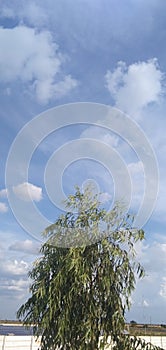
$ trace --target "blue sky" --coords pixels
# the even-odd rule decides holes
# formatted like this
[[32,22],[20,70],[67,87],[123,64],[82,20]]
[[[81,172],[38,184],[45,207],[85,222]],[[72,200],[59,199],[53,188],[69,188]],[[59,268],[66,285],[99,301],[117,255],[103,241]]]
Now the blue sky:
[[[68,0],[4,1],[0,0],[0,113],[1,161],[0,184],[0,291],[1,297],[0,318],[15,318],[16,309],[27,299],[29,282],[27,273],[36,257],[40,243],[40,232],[45,222],[54,221],[60,212],[59,208],[61,195],[58,191],[62,184],[65,195],[72,192],[75,184],[82,185],[92,178],[96,185],[104,194],[103,200],[108,208],[112,203],[114,194],[117,190],[115,184],[125,194],[130,186],[127,175],[123,181],[115,182],[120,175],[119,166],[126,168],[132,185],[131,200],[131,208],[137,211],[144,193],[146,176],[146,166],[136,153],[136,135],[134,131],[132,140],[133,148],[125,141],[125,125],[122,121],[120,136],[108,129],[109,121],[104,120],[104,114],[97,119],[98,125],[92,125],[91,118],[83,125],[83,119],[76,118],[80,125],[68,125],[75,114],[75,106],[72,114],[67,115],[68,107],[64,107],[66,125],[57,131],[50,123],[50,110],[55,111],[58,106],[83,102],[102,104],[111,106],[127,114],[131,121],[131,127],[126,138],[130,137],[133,129],[140,130],[153,149],[157,160],[159,175],[159,180],[154,176],[155,170],[148,162],[148,174],[149,190],[146,206],[153,202],[154,188],[159,183],[159,190],[153,214],[148,218],[145,226],[146,240],[136,247],[139,259],[145,267],[146,275],[142,281],[138,282],[136,290],[132,297],[132,308],[126,319],[142,322],[166,323],[165,309],[166,305],[166,245],[165,228],[166,224],[165,213],[165,152],[166,148],[165,135],[165,120],[166,92],[165,88],[166,60],[165,42],[166,38],[166,3],[161,0],[119,0]],[[27,133],[14,155],[17,166],[13,166],[11,159],[7,168],[7,158],[13,142],[18,139],[19,132],[26,125]],[[35,214],[31,211],[29,193],[33,204],[34,212],[40,212],[42,218],[41,227],[35,225]],[[42,112],[45,124],[40,128],[32,121]],[[15,202],[21,216],[17,213],[5,181],[7,171],[7,182],[12,188]],[[30,145],[34,147],[28,166],[24,167],[27,160],[26,156]],[[142,135],[138,149],[143,151],[145,141]],[[59,122],[63,119],[63,108],[60,107],[58,114]],[[108,146],[113,150],[109,165]],[[26,219],[32,222],[28,233]],[[23,174],[28,169],[27,179]],[[49,126],[53,132],[48,133]]]

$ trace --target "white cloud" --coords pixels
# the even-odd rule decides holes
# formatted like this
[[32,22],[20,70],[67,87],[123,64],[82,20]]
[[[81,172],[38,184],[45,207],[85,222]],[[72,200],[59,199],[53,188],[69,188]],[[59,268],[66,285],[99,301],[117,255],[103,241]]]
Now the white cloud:
[[64,80],[61,81],[56,84],[55,83],[54,90],[55,96],[58,98],[63,96],[67,94],[70,90],[76,87],[78,83],[77,82],[76,80],[71,77],[71,75],[66,75],[68,76],[65,76]]
[[105,143],[115,148],[117,148],[117,147],[119,143],[119,138],[110,132],[106,132],[103,128],[95,126],[90,126],[81,133],[80,138],[86,138],[95,139]]
[[160,322],[162,315],[164,304],[166,301],[166,260],[165,256],[166,252],[166,242],[163,236],[164,243],[154,241],[147,245],[147,241],[137,243],[135,247],[137,254],[137,260],[144,266],[145,270],[145,277],[137,282],[136,288],[132,296],[134,302],[128,317],[129,317],[131,320],[134,314],[138,322],[149,322],[149,319],[156,320],[155,322]]
[[143,264],[144,264],[146,271],[146,272],[150,271],[150,273],[154,273],[154,275],[165,275],[166,271],[166,266],[165,262],[166,260],[165,256],[166,252],[166,244],[165,239],[163,243],[155,241],[150,244],[145,244],[145,242],[140,243],[137,245],[136,243],[136,250],[138,255],[138,259],[141,259]]
[[128,169],[131,175],[139,176],[144,170],[143,163],[140,161],[136,162],[133,162],[128,164]]
[[40,245],[39,243],[35,242],[32,241],[27,239],[28,240],[21,241],[17,241],[9,247],[9,250],[18,251],[30,254],[35,254],[39,253]]
[[5,284],[4,288],[8,290],[17,291],[23,291],[28,288],[29,284],[30,283],[26,280],[21,279],[19,280],[15,280],[7,281],[9,282]]
[[4,189],[0,190],[0,197],[5,198],[7,198],[7,189]]
[[137,117],[141,110],[145,107],[151,103],[158,103],[164,91],[163,82],[164,76],[159,67],[156,58],[143,62],[138,62],[127,66],[125,62],[119,62],[116,69],[112,73],[109,69],[105,76],[106,81],[106,85],[110,93],[114,98],[116,107],[120,108],[121,110]]
[[23,297],[27,294],[28,288],[30,282],[27,275],[32,266],[32,262],[30,256],[27,257],[28,261],[21,257],[25,255],[23,251],[16,254],[12,251],[10,249],[9,245],[9,241],[13,242],[14,237],[13,233],[11,236],[10,232],[3,232],[2,230],[1,235],[4,242],[4,246],[2,249],[0,259],[0,293],[6,298],[19,299]]
[[42,188],[40,187],[38,187],[30,183],[26,182],[23,183],[16,186],[13,186],[13,191],[17,197],[24,201],[30,201],[35,200],[33,201],[40,202],[38,201],[42,200]]
[[[52,36],[49,31],[44,30],[39,32],[33,28],[30,28],[26,26],[20,26],[12,28],[0,28],[0,44],[1,48],[0,65],[0,80],[4,83],[9,83],[18,79],[24,83],[27,83],[36,96],[36,97],[40,103],[47,103],[51,99],[60,97],[70,92],[72,88],[76,87],[77,83],[71,76],[66,76],[60,81],[57,80],[57,73],[61,73],[61,66],[64,61],[64,58],[59,51],[57,44],[53,40]],[[11,51],[12,53],[12,61],[11,58]]]
[[108,194],[110,193],[105,192],[100,194],[99,195],[99,200],[101,203],[105,203],[111,200],[112,199],[112,195]]
[[[27,294],[29,287],[29,283],[28,279],[25,280],[21,278],[19,279],[12,279],[6,280],[8,279],[2,279],[0,283],[0,289],[2,294],[3,289],[4,290],[6,294],[11,294],[12,296],[12,297],[20,299],[21,298],[24,296],[25,298],[25,294]],[[19,293],[22,292],[21,294]],[[14,295],[13,293],[14,291]],[[22,294],[23,292],[23,296]]]
[[2,261],[1,264],[1,273],[3,273],[5,275],[26,275],[29,269],[29,264],[23,260],[19,261],[16,258],[13,262],[13,260]]
[[[136,245],[136,250],[138,255],[138,259],[143,265],[145,269],[145,277],[142,282],[143,282],[143,286],[145,290],[149,292],[149,297],[151,297],[151,293],[153,296],[153,292],[156,291],[156,299],[158,295],[163,296],[164,296],[164,291],[166,291],[166,266],[165,261],[166,247],[166,243],[164,242],[162,243],[155,241],[153,243],[149,244],[145,244],[145,242],[140,243]],[[151,284],[155,284],[155,290],[151,291]]]
[[28,24],[38,26],[45,24],[48,20],[46,13],[43,8],[39,6],[34,2],[28,1],[30,2],[25,2],[21,1],[23,2],[18,2],[17,5],[15,4],[10,3],[10,7],[3,4],[1,10],[0,17],[2,17],[12,19],[17,19],[20,21],[28,22]]
[[0,213],[6,213],[8,210],[8,208],[6,204],[2,202],[0,202]]
[[57,82],[59,83],[54,84],[51,79],[48,79],[44,81],[39,81],[35,82],[35,88],[38,101],[42,103],[47,103],[48,99],[49,101],[50,96],[57,98],[60,98],[64,96],[69,93],[71,89],[75,88],[77,85],[77,81],[74,79],[69,75],[70,76],[66,76],[63,81]]
[[[24,18],[22,19],[27,19],[28,21],[31,25],[39,25],[43,24],[47,21],[47,17],[45,11],[39,6],[33,2],[27,2],[26,1],[25,6],[21,6],[19,9],[19,17]],[[14,14],[15,16],[17,15],[15,14]]]
[[[47,31],[40,32],[36,32],[35,29],[24,26],[20,26],[12,29],[8,28],[0,28],[0,41],[2,49],[0,61],[1,65],[1,81],[9,82],[18,78],[29,81],[35,78],[38,80],[46,79],[46,77],[50,77],[58,72],[61,63],[57,45],[52,42],[51,34]],[[13,50],[13,55],[11,61],[11,50]]]

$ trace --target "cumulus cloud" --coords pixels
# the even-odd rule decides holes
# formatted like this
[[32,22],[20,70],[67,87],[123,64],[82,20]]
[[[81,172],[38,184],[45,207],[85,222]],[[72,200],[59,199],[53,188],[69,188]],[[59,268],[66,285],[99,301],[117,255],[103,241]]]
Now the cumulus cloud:
[[37,97],[40,102],[47,102],[48,99],[49,101],[50,96],[55,96],[56,98],[60,98],[64,96],[69,93],[71,89],[75,88],[77,85],[77,81],[74,79],[69,75],[67,76],[65,76],[64,80],[61,81],[55,84],[52,83],[51,79],[48,79],[43,81],[39,81],[35,82],[35,86],[36,92]]
[[35,242],[32,241],[27,239],[28,240],[21,241],[17,241],[9,247],[9,250],[18,251],[19,251],[30,254],[35,254],[39,253],[40,245],[39,243]]
[[53,98],[58,98],[67,93],[69,93],[72,88],[76,87],[77,81],[70,76],[64,76],[62,80],[57,80],[57,74],[61,73],[61,66],[64,61],[64,58],[59,51],[57,44],[54,42],[50,32],[46,30],[38,31],[33,28],[25,26],[18,26],[13,28],[0,28],[0,43],[1,47],[0,66],[0,81],[4,83],[11,83],[12,81],[19,80],[28,86],[35,95],[37,99],[40,103],[46,103]]
[[28,202],[34,200],[32,201],[40,202],[38,201],[42,200],[42,188],[40,187],[38,187],[30,183],[26,182],[23,183],[16,186],[13,186],[13,191],[17,197],[18,197],[22,200]]
[[13,242],[13,235],[8,234],[8,235],[1,231],[1,235],[4,239],[5,244],[2,248],[0,259],[0,292],[5,298],[12,297],[11,301],[16,298],[17,299],[24,297],[28,290],[28,286],[30,282],[27,276],[29,270],[30,270],[32,262],[28,255],[28,260],[22,257],[24,252],[22,250],[21,254],[17,253],[17,258],[14,257],[15,253],[10,249],[9,244],[9,240]]
[[10,276],[14,276],[26,275],[29,269],[29,264],[23,260],[18,261],[16,258],[13,262],[13,260],[2,261],[1,264],[1,275]]
[[106,86],[111,94],[115,101],[115,105],[123,111],[128,113],[131,115],[138,116],[142,109],[151,103],[158,103],[164,91],[163,80],[164,76],[159,68],[158,63],[156,58],[143,62],[137,62],[127,66],[125,62],[118,62],[117,67],[114,71],[108,70],[105,76],[106,82]]
[[77,82],[76,80],[71,77],[71,75],[68,75],[63,78],[65,79],[61,81],[56,84],[55,84],[54,88],[54,92],[55,94],[58,98],[62,97],[67,94],[70,90],[76,87],[78,83]]
[[6,213],[8,210],[8,208],[6,204],[2,202],[0,202],[0,213]]

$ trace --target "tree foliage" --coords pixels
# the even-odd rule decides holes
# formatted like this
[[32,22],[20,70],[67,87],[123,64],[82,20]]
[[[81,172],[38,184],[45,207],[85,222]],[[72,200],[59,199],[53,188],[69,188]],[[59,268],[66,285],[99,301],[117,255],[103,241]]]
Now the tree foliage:
[[23,318],[25,325],[34,325],[34,334],[41,337],[41,350],[50,350],[60,349],[67,350],[89,350],[104,349],[110,335],[115,350],[125,349],[127,350],[140,348],[149,350],[149,345],[124,333],[125,325],[125,312],[130,306],[130,295],[135,286],[135,276],[142,277],[144,272],[142,267],[136,260],[134,244],[144,238],[144,231],[132,228],[133,220],[129,215],[124,215],[120,207],[116,206],[109,212],[101,208],[96,196],[92,195],[87,188],[83,194],[77,187],[75,195],[67,197],[66,205],[69,211],[64,215],[60,216],[55,223],[46,229],[47,241],[43,245],[41,249],[42,256],[34,263],[34,267],[29,273],[32,283],[30,288],[31,296],[27,301],[18,311],[18,318]]

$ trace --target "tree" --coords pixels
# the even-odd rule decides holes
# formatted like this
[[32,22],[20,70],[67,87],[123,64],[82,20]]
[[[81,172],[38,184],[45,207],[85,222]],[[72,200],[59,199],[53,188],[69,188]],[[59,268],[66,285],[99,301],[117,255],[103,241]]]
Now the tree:
[[41,249],[42,256],[35,263],[33,268],[29,273],[32,283],[30,288],[31,296],[18,310],[18,318],[23,318],[24,324],[34,326],[34,334],[41,337],[41,350],[49,350],[61,349],[66,350],[88,350],[103,349],[110,335],[115,349],[135,349],[141,345],[144,349],[146,344],[136,338],[132,339],[124,333],[125,325],[125,310],[130,307],[130,295],[135,286],[135,276],[142,277],[144,272],[142,266],[136,261],[134,247],[135,242],[144,239],[144,231],[132,228],[133,220],[128,214],[124,215],[124,211],[117,205],[109,212],[101,208],[97,196],[93,196],[87,188],[83,194],[78,187],[76,193],[68,197],[66,205],[69,210],[65,215],[60,216],[56,222],[45,230],[47,238]]

